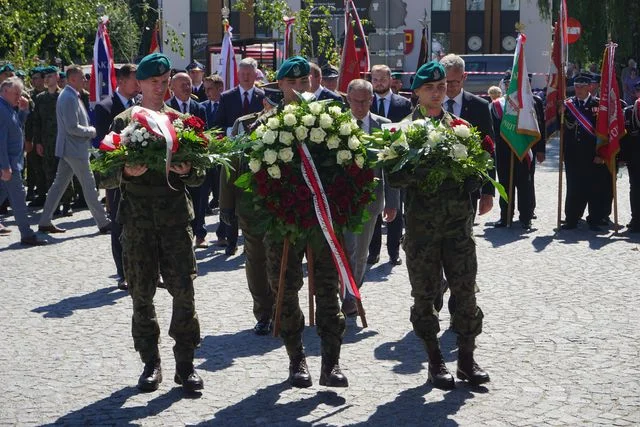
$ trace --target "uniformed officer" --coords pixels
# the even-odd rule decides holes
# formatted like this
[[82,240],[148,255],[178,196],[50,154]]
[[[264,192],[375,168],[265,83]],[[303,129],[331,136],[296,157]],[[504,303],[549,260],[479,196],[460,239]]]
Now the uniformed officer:
[[[37,154],[33,148],[33,114],[30,114],[25,124],[25,149],[27,152],[27,175],[26,179],[27,189],[27,200],[32,201],[36,196],[36,190],[40,200],[39,206],[43,206],[46,198],[46,194],[47,188],[44,173],[42,157]],[[31,69],[29,73],[32,87],[29,92],[32,104],[38,94],[46,90],[44,83],[44,77],[42,73],[44,67],[38,66]]]
[[[441,269],[445,272],[452,294],[456,299],[456,309],[453,321],[453,330],[457,334],[458,354],[457,377],[476,385],[489,381],[489,376],[474,360],[475,338],[481,333],[483,314],[475,302],[477,263],[475,244],[472,231],[474,212],[469,195],[471,187],[480,188],[481,179],[471,180],[463,186],[453,181],[445,181],[434,194],[426,194],[420,191],[419,185],[426,177],[426,168],[403,167],[400,171],[388,174],[390,186],[406,188],[406,232],[403,244],[414,301],[410,318],[415,332],[425,345],[429,358],[428,379],[436,388],[451,389],[456,385],[444,362],[437,335],[440,329],[437,311],[433,305],[441,284]],[[436,120],[448,127],[455,116],[444,111],[442,107],[447,85],[445,68],[439,63],[433,60],[419,68],[412,84],[412,89],[419,99],[419,105],[407,119],[414,120],[427,118]]]
[[[33,141],[36,153],[42,160],[45,182],[45,189],[48,191],[54,181],[56,174],[59,160],[55,155],[55,150],[57,133],[56,104],[60,91],[57,82],[57,78],[58,68],[51,66],[42,69],[46,90],[36,96],[32,122]],[[73,195],[73,184],[70,183],[63,195],[61,202],[63,215],[67,216],[71,214],[71,203]],[[37,206],[36,202],[40,200],[36,199],[31,206]]]
[[[319,384],[334,387],[348,387],[348,381],[339,366],[340,351],[345,328],[345,319],[340,309],[338,293],[338,274],[333,262],[327,243],[322,239],[313,249],[314,269],[317,309],[317,332],[321,339],[322,364]],[[306,361],[302,340],[302,333],[305,325],[304,316],[299,306],[298,293],[303,284],[302,260],[307,246],[310,242],[299,240],[290,248],[287,262],[280,334],[283,340],[290,360],[289,371],[289,383],[295,387],[309,387],[312,383]],[[310,87],[309,75],[310,67],[306,59],[295,56],[286,60],[279,69],[277,75],[278,86],[283,92],[283,101],[284,105],[298,101],[298,96],[295,92],[303,93],[309,91]],[[266,251],[267,272],[273,292],[277,294],[283,245],[282,239],[267,231],[264,242]]]
[[640,233],[640,82],[634,86],[636,100],[629,106],[625,108],[624,112],[625,126],[627,133],[621,141],[621,145],[620,160],[625,162],[628,170],[630,187],[631,220],[627,225],[629,233]]
[[575,96],[565,100],[564,119],[564,159],[566,171],[567,188],[565,202],[565,222],[562,226],[563,229],[575,229],[587,206],[589,214],[587,220],[590,229],[594,231],[601,231],[600,227],[607,218],[607,207],[602,201],[602,193],[611,190],[611,176],[604,160],[597,155],[595,128],[599,99],[590,93],[589,87],[592,83],[592,76],[583,72],[574,79]]
[[[163,173],[151,171],[144,165],[126,165],[121,172],[109,177],[103,181],[104,185],[112,188],[120,182],[121,196],[117,219],[122,225],[123,265],[133,303],[132,333],[135,347],[145,365],[137,386],[142,391],[155,391],[162,380],[162,374],[158,344],[160,332],[153,302],[159,275],[163,278],[165,286],[173,298],[173,310],[169,334],[175,341],[173,351],[176,363],[175,382],[182,385],[187,392],[203,388],[203,381],[193,368],[194,351],[200,342],[200,328],[196,312],[193,282],[196,276],[196,263],[192,242],[193,236],[190,222],[194,217],[193,205],[185,186],[199,186],[204,181],[204,170],[196,170],[188,162],[171,166],[169,178],[171,189]],[[164,54],[154,53],[144,57],[139,64],[136,73],[142,93],[142,107],[162,113],[172,110],[164,104],[164,96],[169,86],[170,61]],[[130,107],[115,118],[112,130],[119,133],[130,123],[132,111]]]

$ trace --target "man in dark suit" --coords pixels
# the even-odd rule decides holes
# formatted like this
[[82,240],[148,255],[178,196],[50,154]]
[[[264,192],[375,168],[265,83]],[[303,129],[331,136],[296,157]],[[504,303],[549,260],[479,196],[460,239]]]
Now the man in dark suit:
[[321,84],[322,78],[322,70],[316,63],[311,62],[309,63],[310,67],[310,83],[311,87],[310,92],[314,94],[315,98],[319,101],[324,100],[333,100],[343,102],[342,97],[326,88]]
[[[262,89],[255,87],[255,83],[257,70],[257,62],[252,58],[245,58],[239,63],[238,70],[238,78],[239,82],[238,86],[222,93],[219,106],[214,119],[214,126],[219,128],[228,135],[230,135],[236,120],[240,117],[252,113],[256,113],[263,110],[263,101],[265,93]],[[232,255],[237,252],[238,226],[237,220],[233,220],[230,225],[224,227],[227,242],[226,255]],[[226,215],[230,218],[236,217],[234,212],[221,212],[221,215]]]
[[[371,78],[375,95],[370,108],[371,112],[380,116],[387,118],[392,122],[399,122],[411,114],[411,102],[402,96],[395,94],[391,91],[391,71],[389,67],[385,65],[374,65],[371,70]],[[402,234],[403,225],[402,202],[393,221],[387,223],[387,249],[389,257],[389,262],[393,265],[400,265],[402,261],[399,255],[400,241]],[[381,245],[382,226],[383,220],[382,216],[378,215],[374,232],[369,249],[369,255],[367,261],[370,264],[376,264],[379,260]]]
[[[206,126],[209,130],[214,127],[214,121],[220,102],[220,97],[224,89],[224,83],[222,79],[219,75],[212,75],[204,78],[203,84],[207,98],[207,100],[201,103],[205,111],[207,120]],[[219,207],[219,174],[221,167],[217,166],[208,170],[204,189],[207,198],[206,215],[212,215],[212,209]],[[212,192],[212,201],[208,201],[209,192]],[[220,236],[218,233],[218,238],[220,241]]]
[[[194,115],[202,120],[206,124],[206,117],[205,108],[191,97],[192,81],[187,73],[176,73],[171,80],[171,88],[174,96],[169,99],[167,105],[176,110],[184,114]],[[193,201],[195,218],[192,222],[192,227],[195,238],[195,248],[206,248],[208,245],[205,239],[207,232],[205,226],[205,222],[206,208],[208,200],[207,192],[204,188],[206,184],[202,184],[197,187],[187,187]]]
[[[115,117],[128,108],[134,105],[136,96],[139,94],[139,84],[135,76],[136,72],[136,65],[132,64],[124,64],[117,72],[117,87],[115,92],[111,96],[106,98],[95,106],[96,136],[95,140],[98,142],[102,140],[109,131]],[[124,273],[122,257],[122,248],[120,240],[120,236],[122,231],[122,226],[116,219],[120,201],[120,188],[106,189],[107,204],[109,217],[112,221],[111,240],[112,253],[116,267],[118,279],[118,288],[122,290],[127,290],[128,288]]]
[[187,71],[192,81],[192,94],[196,96],[198,102],[203,102],[207,100],[205,88],[203,82],[205,67],[198,61],[194,60],[186,67],[186,71]]
[[339,72],[338,68],[333,65],[329,64],[325,64],[321,69],[321,85],[332,92],[337,93],[337,89],[338,83]]

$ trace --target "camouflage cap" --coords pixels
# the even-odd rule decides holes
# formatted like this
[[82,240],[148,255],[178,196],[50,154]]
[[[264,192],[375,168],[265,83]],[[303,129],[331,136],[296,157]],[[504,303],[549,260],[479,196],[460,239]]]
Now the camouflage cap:
[[145,80],[154,77],[163,75],[169,72],[171,68],[171,64],[169,59],[166,55],[159,53],[152,53],[143,58],[138,65],[136,72],[136,80]]
[[285,61],[283,63],[278,71],[276,79],[281,80],[285,78],[298,78],[303,77],[309,75],[310,67],[308,61],[304,58],[300,56],[294,56],[289,58]]
[[418,88],[424,84],[445,79],[446,73],[444,67],[437,61],[430,61],[420,67],[416,73],[415,77],[411,86],[411,89],[414,90]]

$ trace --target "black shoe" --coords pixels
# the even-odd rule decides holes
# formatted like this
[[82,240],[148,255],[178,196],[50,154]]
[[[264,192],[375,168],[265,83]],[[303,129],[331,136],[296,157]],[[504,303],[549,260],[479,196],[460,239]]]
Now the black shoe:
[[468,382],[473,385],[479,385],[490,381],[490,377],[474,360],[472,352],[467,352],[465,353],[459,353],[459,357],[458,362],[456,376],[460,379]]
[[357,316],[358,312],[357,306],[354,298],[348,298],[343,301],[342,307],[342,311],[346,317],[355,317]]
[[379,255],[369,255],[367,259],[367,264],[372,265],[374,265],[378,263],[380,259]]
[[31,207],[43,207],[45,203],[46,199],[46,197],[39,196],[30,202],[28,206]]
[[601,232],[603,231],[601,227],[597,224],[599,223],[590,223],[589,225],[589,229],[592,231],[597,232]]
[[24,238],[22,238],[20,242],[22,245],[29,246],[42,246],[47,244],[47,241],[41,240],[36,237],[36,235],[32,235],[32,236]]
[[538,218],[535,212],[532,214],[532,219],[538,219]]
[[233,245],[235,246],[227,246],[225,250],[225,255],[230,256],[235,255],[237,252],[237,246]]
[[85,209],[88,207],[84,198],[78,200],[72,204],[73,209],[79,210],[81,209]]
[[111,222],[110,222],[106,225],[104,226],[99,228],[99,233],[102,234],[107,234],[111,232],[112,226]]
[[396,257],[390,257],[389,264],[397,266],[402,265],[402,259],[398,256],[394,256]]
[[499,220],[491,224],[494,228],[503,228],[507,226],[507,221],[502,219]]
[[289,376],[288,380],[290,384],[294,387],[301,388],[306,388],[311,386],[312,382],[306,362],[305,354],[300,354],[290,359],[289,372]]
[[455,388],[455,382],[453,377],[446,367],[441,353],[439,349],[429,352],[428,374],[427,381],[433,384],[433,387],[444,390],[450,390]]
[[271,332],[272,328],[272,324],[271,320],[261,320],[256,323],[256,324],[253,329],[255,334],[258,335],[262,336],[267,335]]
[[577,223],[569,222],[564,222],[566,223],[562,224],[560,228],[564,230],[572,230],[577,228]]
[[532,225],[531,221],[524,221],[520,223],[523,230],[527,231],[531,231],[532,227]]
[[319,383],[320,385],[330,387],[348,387],[348,380],[341,370],[337,361],[334,362],[322,360],[322,365]]
[[138,381],[137,386],[139,390],[147,392],[154,391],[158,389],[159,385],[162,381],[162,374],[161,363],[160,358],[156,360],[145,364],[143,371]]
[[128,285],[125,279],[119,279],[117,284],[117,288],[121,290],[126,291],[128,290]]
[[175,383],[182,385],[185,391],[192,392],[203,389],[203,381],[202,379],[195,370],[192,363],[186,363],[182,362],[177,364],[176,371],[174,378]]
[[61,211],[62,216],[67,217],[71,217],[73,214],[73,212],[71,208],[71,205],[67,203],[68,204],[63,204],[62,209],[62,213]]

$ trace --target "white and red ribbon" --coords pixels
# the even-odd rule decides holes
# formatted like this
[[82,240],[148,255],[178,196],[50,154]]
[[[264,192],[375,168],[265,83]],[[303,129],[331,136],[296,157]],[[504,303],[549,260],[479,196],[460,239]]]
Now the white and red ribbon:
[[112,131],[103,138],[99,145],[99,150],[104,151],[113,151],[117,149],[120,145],[121,141],[121,135]]
[[342,299],[345,299],[347,293],[359,300],[361,298],[357,287],[345,253],[340,243],[337,238],[333,225],[329,204],[315,165],[306,145],[303,143],[298,145],[298,149],[301,159],[301,168],[303,177],[308,187],[312,193],[316,215],[322,231],[330,249],[334,264],[338,272],[340,280],[340,294]]
[[596,135],[594,126],[584,114],[579,110],[571,99],[564,100],[565,105],[576,119],[581,126],[591,135],[594,136]]

